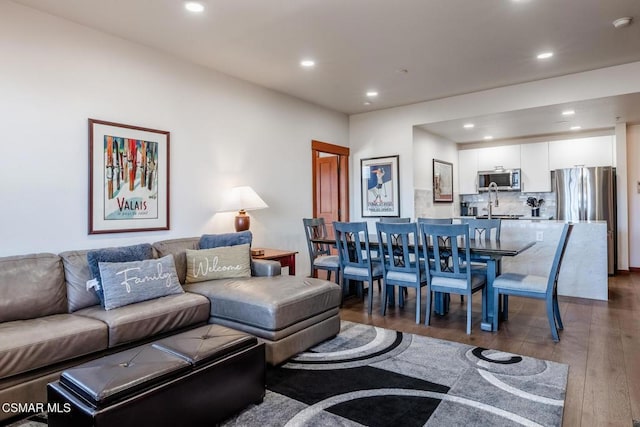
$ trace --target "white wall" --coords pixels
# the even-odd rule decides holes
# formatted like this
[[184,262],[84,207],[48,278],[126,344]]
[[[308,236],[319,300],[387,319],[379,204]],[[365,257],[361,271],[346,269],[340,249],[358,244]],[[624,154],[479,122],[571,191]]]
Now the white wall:
[[[632,93],[640,92],[640,62],[633,63],[549,79],[499,88],[384,110],[350,116],[349,139],[352,156],[352,165],[358,165],[361,158],[400,153],[401,175],[401,212],[414,212],[412,177],[414,173],[411,159],[413,155],[413,126],[436,122],[557,104]],[[634,223],[640,229],[640,216],[633,215],[634,209],[630,206],[629,221]],[[360,213],[353,204],[359,200],[352,197],[352,219],[357,220]],[[354,180],[353,193],[360,194],[360,181]]]
[[[413,128],[413,159],[414,210],[413,218],[422,217],[433,217],[438,218],[451,217],[460,212],[456,208],[458,202],[458,151],[455,143],[444,138],[437,136],[418,128]],[[454,203],[433,203],[433,159],[449,162],[454,165],[453,173]]]
[[[269,205],[268,209],[251,212],[255,245],[299,250],[298,267],[300,274],[308,274],[306,247],[301,218],[312,214],[311,183],[311,139],[348,146],[348,120],[345,116],[185,62],[177,58],[3,0],[0,4],[0,199],[0,255],[101,247],[233,231],[233,213],[215,214],[224,190],[235,185],[251,185]],[[88,118],[92,118],[171,131],[171,231],[88,236]]]
[[636,125],[627,127],[627,147],[628,189],[628,208],[630,213],[629,230],[629,266],[633,268],[640,268],[640,215],[637,214],[640,212],[640,194],[638,190],[640,179],[640,125]]

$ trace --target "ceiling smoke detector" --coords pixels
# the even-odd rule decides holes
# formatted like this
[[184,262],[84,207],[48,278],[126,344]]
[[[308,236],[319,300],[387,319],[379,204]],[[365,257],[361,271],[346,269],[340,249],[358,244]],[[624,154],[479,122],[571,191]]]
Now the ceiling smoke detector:
[[630,25],[633,19],[632,17],[622,17],[613,21],[613,26],[616,28],[622,28],[626,27]]

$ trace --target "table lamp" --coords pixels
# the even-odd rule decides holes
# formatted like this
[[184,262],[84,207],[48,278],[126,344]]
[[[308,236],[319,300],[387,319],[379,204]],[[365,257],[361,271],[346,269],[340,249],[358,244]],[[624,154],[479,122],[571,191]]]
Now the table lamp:
[[226,194],[219,212],[225,212],[238,211],[238,214],[235,218],[235,230],[238,232],[248,230],[250,226],[250,218],[245,211],[267,208],[268,206],[250,186],[241,186],[239,187],[234,187]]

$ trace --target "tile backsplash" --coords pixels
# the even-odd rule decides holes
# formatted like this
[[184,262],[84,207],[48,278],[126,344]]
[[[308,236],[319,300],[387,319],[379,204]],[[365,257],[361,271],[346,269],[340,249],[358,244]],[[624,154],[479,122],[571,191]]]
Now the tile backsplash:
[[[553,192],[535,193],[515,192],[498,192],[499,207],[493,207],[493,213],[503,215],[520,215],[531,216],[531,208],[525,203],[529,197],[534,197],[538,199],[543,199],[544,201],[540,208],[540,216],[549,218],[555,216],[556,210],[556,194]],[[460,195],[460,202],[468,202],[470,207],[476,207],[479,215],[483,215],[487,214],[486,208],[489,197],[488,193],[482,193],[475,195]],[[492,193],[490,197],[495,198],[495,193]],[[459,205],[456,212],[459,212]]]

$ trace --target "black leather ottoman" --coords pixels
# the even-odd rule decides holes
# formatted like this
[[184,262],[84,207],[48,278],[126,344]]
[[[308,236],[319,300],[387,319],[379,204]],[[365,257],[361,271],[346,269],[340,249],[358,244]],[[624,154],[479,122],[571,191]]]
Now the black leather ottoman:
[[264,344],[259,343],[255,337],[218,325],[207,325],[149,344],[104,357],[64,371],[59,380],[48,385],[48,402],[58,404],[59,411],[48,413],[48,426],[137,426],[147,425],[160,426],[189,426],[212,425],[223,420],[253,403],[261,403],[265,392],[265,357]]

